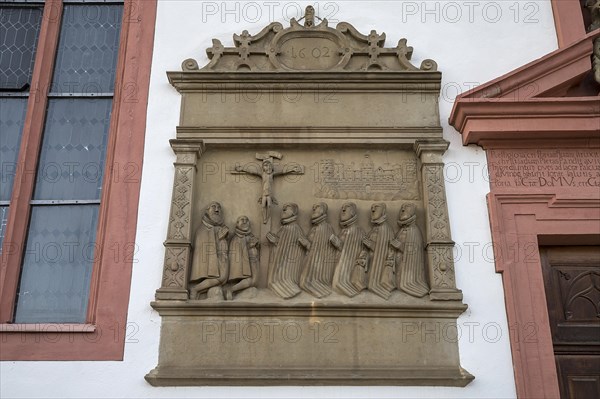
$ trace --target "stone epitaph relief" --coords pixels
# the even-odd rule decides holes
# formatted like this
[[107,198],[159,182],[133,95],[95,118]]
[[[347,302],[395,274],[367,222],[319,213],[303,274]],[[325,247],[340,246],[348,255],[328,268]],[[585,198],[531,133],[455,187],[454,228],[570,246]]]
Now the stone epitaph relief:
[[[385,35],[374,30],[365,36],[345,21],[333,28],[309,6],[302,18],[292,20],[288,28],[275,21],[257,33],[234,34],[234,45],[228,48],[215,38],[207,51],[210,61],[201,69],[195,60],[184,60],[182,71],[168,72],[169,81],[182,95],[180,124],[171,145],[177,157],[161,285],[152,304],[162,318],[159,364],[145,378],[153,385],[433,385],[465,386],[474,378],[460,366],[457,339],[431,340],[421,338],[435,330],[456,331],[456,320],[467,308],[455,283],[450,226],[443,175],[443,155],[449,145],[442,137],[438,105],[442,77],[434,61],[424,60],[419,68],[410,63],[413,50],[403,38],[395,47],[385,48]],[[333,85],[335,101],[323,101],[322,88]],[[299,88],[294,102],[285,94],[288,87]]]

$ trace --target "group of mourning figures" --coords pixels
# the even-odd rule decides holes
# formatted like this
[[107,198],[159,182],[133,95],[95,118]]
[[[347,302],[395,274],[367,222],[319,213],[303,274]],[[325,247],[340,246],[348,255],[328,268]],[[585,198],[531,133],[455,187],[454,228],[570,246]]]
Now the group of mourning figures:
[[[307,237],[297,221],[299,209],[296,203],[287,203],[282,207],[281,227],[277,233],[268,232],[266,236],[269,245],[273,245],[268,273],[268,287],[275,293],[286,300],[298,295],[302,290],[318,298],[326,297],[334,291],[352,298],[366,289],[387,300],[396,288],[414,297],[423,297],[429,293],[425,270],[425,256],[422,235],[416,223],[416,207],[409,203],[402,205],[398,219],[399,231],[395,232],[387,220],[385,203],[374,203],[371,208],[371,230],[366,234],[358,224],[358,210],[354,203],[348,202],[342,206],[340,214],[341,231],[338,236],[327,219],[328,206],[324,203],[318,203],[313,206],[311,218],[312,227]],[[244,216],[238,217],[233,235],[224,224],[221,205],[214,201],[205,210],[201,225],[196,232],[191,275],[191,299],[195,299],[213,287],[224,286],[227,299],[232,299],[234,293],[256,285],[259,266],[259,239],[253,235],[248,217]]]

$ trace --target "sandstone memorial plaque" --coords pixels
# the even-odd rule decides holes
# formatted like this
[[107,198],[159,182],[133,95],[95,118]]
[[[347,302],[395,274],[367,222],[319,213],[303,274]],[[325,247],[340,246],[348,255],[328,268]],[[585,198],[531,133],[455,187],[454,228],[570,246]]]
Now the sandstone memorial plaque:
[[456,320],[467,308],[455,283],[452,240],[444,184],[442,157],[449,144],[442,137],[438,107],[441,77],[433,60],[424,60],[418,68],[410,62],[413,50],[404,38],[394,47],[385,47],[385,35],[374,30],[365,36],[345,21],[332,28],[309,7],[301,20],[292,19],[289,28],[275,21],[254,35],[246,31],[234,36],[234,47],[226,47],[216,38],[207,52],[211,61],[201,69],[193,59],[183,61],[182,72],[168,72],[169,81],[182,96],[180,124],[171,145],[176,157],[162,281],[152,305],[162,318],[158,366],[145,377],[154,386],[195,385],[466,385],[475,378],[460,366]]

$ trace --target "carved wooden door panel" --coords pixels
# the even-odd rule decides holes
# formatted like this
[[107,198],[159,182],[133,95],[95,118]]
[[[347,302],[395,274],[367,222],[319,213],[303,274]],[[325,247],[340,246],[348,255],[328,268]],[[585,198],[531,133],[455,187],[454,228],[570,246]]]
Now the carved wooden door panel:
[[562,398],[600,398],[600,246],[575,246],[571,247],[540,247],[542,267],[559,384]]

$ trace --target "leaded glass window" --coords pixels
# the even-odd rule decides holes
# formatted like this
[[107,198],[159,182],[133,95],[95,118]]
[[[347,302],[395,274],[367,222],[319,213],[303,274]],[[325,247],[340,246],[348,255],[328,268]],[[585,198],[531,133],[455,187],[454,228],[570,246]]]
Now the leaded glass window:
[[9,215],[9,208],[15,175],[18,165],[17,161],[25,118],[37,43],[41,25],[42,9],[41,5],[6,3],[0,5],[0,254],[2,254],[2,248]]
[[64,4],[58,46],[50,91],[33,195],[30,202],[31,214],[16,303],[14,323],[84,323],[86,319],[93,265],[96,254],[96,236],[113,98],[123,5],[69,2]]
[[39,6],[19,6],[8,4],[0,5],[0,90],[26,90],[30,84],[34,62],[36,46],[39,34],[42,10]]

